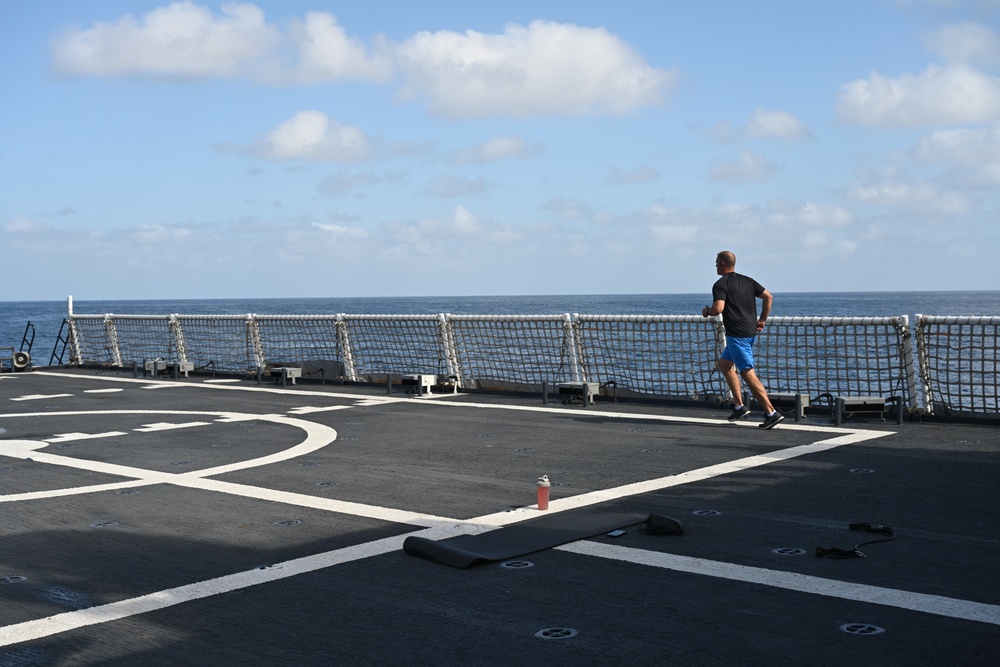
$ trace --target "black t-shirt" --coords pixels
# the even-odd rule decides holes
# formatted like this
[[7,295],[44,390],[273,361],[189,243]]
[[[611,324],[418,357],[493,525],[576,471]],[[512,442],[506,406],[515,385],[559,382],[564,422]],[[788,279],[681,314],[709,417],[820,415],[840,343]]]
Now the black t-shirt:
[[757,281],[749,277],[734,272],[730,272],[722,276],[713,286],[713,301],[720,300],[725,301],[725,307],[722,314],[726,333],[730,336],[742,338],[748,338],[756,335],[757,309],[756,299],[766,290]]

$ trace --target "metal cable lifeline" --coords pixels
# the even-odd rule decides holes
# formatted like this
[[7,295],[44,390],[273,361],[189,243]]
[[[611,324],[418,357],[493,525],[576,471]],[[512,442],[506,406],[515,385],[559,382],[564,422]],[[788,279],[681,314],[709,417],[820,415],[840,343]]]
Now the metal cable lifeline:
[[[320,374],[326,380],[381,382],[412,373],[450,377],[459,387],[537,390],[543,382],[613,382],[618,395],[727,401],[727,389],[714,364],[726,341],[720,317],[708,319],[690,315],[438,315],[160,315],[74,314],[69,304],[71,363],[126,367],[151,359],[194,364],[194,368],[233,373],[251,373],[272,365],[297,365],[305,376]],[[907,316],[890,317],[771,317],[756,346],[757,370],[769,391],[801,394],[817,398],[847,395],[898,398],[909,412],[945,411],[978,415],[998,413],[998,348],[1000,317],[920,316],[912,333]]]

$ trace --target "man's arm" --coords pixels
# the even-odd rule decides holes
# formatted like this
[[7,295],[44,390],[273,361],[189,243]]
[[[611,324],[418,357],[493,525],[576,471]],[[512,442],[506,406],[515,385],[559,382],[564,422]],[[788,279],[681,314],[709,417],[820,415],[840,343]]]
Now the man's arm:
[[761,312],[756,326],[757,332],[761,331],[764,327],[765,322],[769,315],[773,304],[773,297],[769,291],[765,289],[759,297],[762,301]]
[[712,317],[721,314],[725,307],[725,300],[715,300],[711,306],[707,306],[702,309],[702,317]]

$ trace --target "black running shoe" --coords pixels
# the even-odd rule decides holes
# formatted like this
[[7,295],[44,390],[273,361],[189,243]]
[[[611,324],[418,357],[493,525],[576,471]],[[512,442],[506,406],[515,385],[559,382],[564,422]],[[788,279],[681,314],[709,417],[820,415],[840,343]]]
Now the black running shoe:
[[757,427],[765,429],[771,429],[784,420],[784,416],[779,412],[776,411],[775,413],[769,416],[765,416],[764,421]]
[[746,418],[750,415],[750,411],[745,405],[741,405],[733,410],[733,412],[728,416],[728,421],[733,422]]

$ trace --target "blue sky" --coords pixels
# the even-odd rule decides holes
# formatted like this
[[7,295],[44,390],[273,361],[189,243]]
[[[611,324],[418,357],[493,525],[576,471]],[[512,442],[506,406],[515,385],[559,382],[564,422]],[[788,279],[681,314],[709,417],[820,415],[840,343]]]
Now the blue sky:
[[773,292],[1000,289],[996,266],[1000,252],[1000,0],[900,0],[653,2],[298,2],[41,1],[0,7],[0,231],[0,300],[274,297],[684,293],[708,291],[718,250],[736,251],[739,271],[753,275]]

